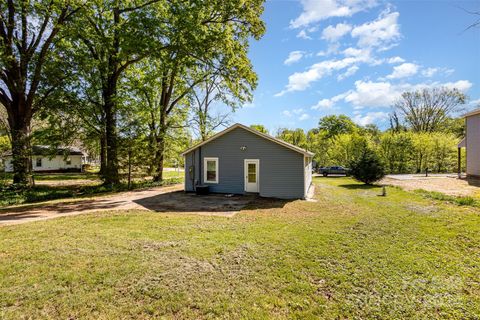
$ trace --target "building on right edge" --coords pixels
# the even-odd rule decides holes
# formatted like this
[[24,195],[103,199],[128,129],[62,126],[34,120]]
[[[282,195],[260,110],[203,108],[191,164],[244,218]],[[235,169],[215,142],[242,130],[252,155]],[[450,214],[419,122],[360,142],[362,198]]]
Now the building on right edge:
[[466,127],[466,132],[465,137],[458,145],[458,171],[460,176],[461,170],[461,154],[460,150],[464,147],[466,148],[466,171],[467,177],[471,177],[480,178],[480,108],[468,113],[464,115],[465,119]]

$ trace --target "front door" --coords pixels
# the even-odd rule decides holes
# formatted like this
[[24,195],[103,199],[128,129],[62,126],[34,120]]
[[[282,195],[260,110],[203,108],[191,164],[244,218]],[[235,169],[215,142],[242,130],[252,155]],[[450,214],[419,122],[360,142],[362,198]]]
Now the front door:
[[259,160],[257,159],[245,159],[244,165],[245,181],[245,191],[248,192],[259,192]]

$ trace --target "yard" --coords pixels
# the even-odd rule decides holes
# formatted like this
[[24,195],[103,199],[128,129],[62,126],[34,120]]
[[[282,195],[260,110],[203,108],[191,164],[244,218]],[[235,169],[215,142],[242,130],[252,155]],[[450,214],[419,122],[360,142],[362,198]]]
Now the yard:
[[[127,190],[126,183],[113,187],[104,186],[98,174],[90,173],[56,173],[48,174],[36,173],[34,176],[35,182],[35,186],[29,189],[19,190],[9,187],[12,182],[12,174],[1,173],[0,184],[0,207],[18,204],[32,203],[50,200],[70,198],[79,198],[96,195],[112,193]],[[172,170],[166,170],[163,175],[164,181],[160,183],[153,182],[151,177],[133,177],[132,189],[137,189],[163,185],[167,185],[182,182],[184,177],[184,172],[179,172]]]
[[471,206],[461,206],[431,199],[393,187],[387,188],[388,197],[379,197],[380,188],[360,185],[347,178],[316,178],[316,202],[259,199],[231,218],[151,212],[137,210],[94,213],[0,228],[0,317],[10,319],[27,318],[109,318],[277,318],[447,318],[478,319],[480,311],[480,210]]

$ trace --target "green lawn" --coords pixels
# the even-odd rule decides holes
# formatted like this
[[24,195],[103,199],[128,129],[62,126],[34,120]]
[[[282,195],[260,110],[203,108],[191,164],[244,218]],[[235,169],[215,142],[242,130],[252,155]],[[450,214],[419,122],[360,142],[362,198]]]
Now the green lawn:
[[180,215],[138,211],[97,213],[0,228],[0,318],[110,319],[129,318],[216,318],[409,319],[477,319],[480,312],[480,212],[478,208],[457,205],[392,188],[387,189],[388,197],[379,197],[380,188],[362,186],[347,178],[317,178],[317,202],[261,200],[232,218]]

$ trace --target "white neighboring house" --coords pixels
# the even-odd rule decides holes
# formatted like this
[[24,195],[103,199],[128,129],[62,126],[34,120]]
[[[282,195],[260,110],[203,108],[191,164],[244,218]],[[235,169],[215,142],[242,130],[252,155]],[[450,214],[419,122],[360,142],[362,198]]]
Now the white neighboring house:
[[[32,146],[32,170],[35,172],[63,172],[67,171],[74,172],[81,172],[84,154],[80,149],[73,147],[59,147],[52,155],[52,150],[47,146]],[[5,172],[13,172],[12,157],[11,153],[5,155],[4,161]]]
[[460,148],[466,147],[466,171],[467,177],[471,177],[480,178],[480,108],[468,113],[464,115],[465,119],[466,127],[466,133],[465,137],[458,145],[459,151],[458,155],[459,159],[459,173],[460,171],[460,156],[461,158]]

